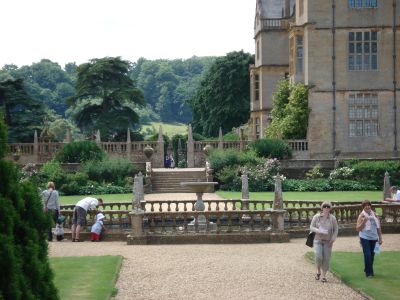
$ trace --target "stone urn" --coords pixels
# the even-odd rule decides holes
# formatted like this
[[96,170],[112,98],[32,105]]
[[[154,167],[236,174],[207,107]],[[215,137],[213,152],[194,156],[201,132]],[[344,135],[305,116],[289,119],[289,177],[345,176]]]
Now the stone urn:
[[149,158],[149,161],[154,152],[154,149],[151,147],[147,145],[144,149],[144,153],[148,160]]
[[206,145],[203,149],[203,151],[208,158],[208,156],[212,148],[212,146],[210,145]]

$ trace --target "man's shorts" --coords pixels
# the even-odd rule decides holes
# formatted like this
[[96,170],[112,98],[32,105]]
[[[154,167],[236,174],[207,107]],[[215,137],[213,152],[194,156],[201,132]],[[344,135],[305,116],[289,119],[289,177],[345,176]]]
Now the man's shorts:
[[82,226],[84,226],[86,223],[86,214],[87,214],[86,210],[81,207],[77,206],[76,205],[73,212],[73,216],[72,223],[75,224]]

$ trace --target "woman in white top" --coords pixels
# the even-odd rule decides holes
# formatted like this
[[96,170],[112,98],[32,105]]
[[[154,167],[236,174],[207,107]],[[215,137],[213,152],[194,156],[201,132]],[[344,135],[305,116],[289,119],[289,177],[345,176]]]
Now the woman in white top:
[[311,223],[310,228],[311,231],[316,233],[315,235],[314,242],[315,260],[317,272],[314,279],[319,280],[322,274],[322,282],[327,282],[326,276],[327,270],[328,272],[332,248],[333,244],[337,237],[338,233],[338,224],[336,218],[330,212],[332,207],[331,203],[324,201],[321,206],[321,212],[315,215],[314,216]]

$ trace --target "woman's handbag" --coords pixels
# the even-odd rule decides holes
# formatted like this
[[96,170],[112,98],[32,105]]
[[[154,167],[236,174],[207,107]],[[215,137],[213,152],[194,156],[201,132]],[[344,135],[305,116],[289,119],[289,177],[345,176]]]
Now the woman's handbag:
[[312,248],[313,246],[313,244],[315,236],[315,232],[310,232],[308,235],[307,239],[305,244],[310,247]]

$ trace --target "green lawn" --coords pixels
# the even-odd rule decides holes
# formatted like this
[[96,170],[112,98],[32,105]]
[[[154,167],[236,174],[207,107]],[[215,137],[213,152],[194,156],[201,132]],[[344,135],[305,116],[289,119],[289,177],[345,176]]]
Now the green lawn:
[[169,123],[151,122],[150,124],[146,125],[147,124],[142,125],[142,132],[146,133],[146,129],[148,128],[150,129],[154,128],[156,133],[158,133],[160,125],[162,126],[163,133],[171,138],[174,135],[179,134],[183,135],[187,134],[187,125],[186,125],[182,123]]
[[[349,201],[361,201],[366,199],[374,201],[381,201],[383,194],[381,191],[350,191],[352,192],[344,191],[334,192],[284,192],[283,195],[284,200],[312,200]],[[132,201],[133,194],[129,193],[130,194],[118,194],[96,195],[87,195],[94,198],[101,197],[106,202],[127,202]],[[255,200],[273,200],[274,196],[274,192],[252,192],[250,195],[250,199]],[[82,195],[74,195],[72,196],[61,196],[60,199],[61,204],[74,204],[86,196]],[[235,192],[217,191],[217,194],[226,199],[241,199],[241,192]]]
[[[381,201],[383,197],[383,192],[379,191],[335,191],[331,192],[283,192],[283,200],[314,200],[343,201],[361,201],[367,199],[373,201]],[[274,192],[250,192],[250,199],[255,200],[274,200]],[[226,199],[241,199],[241,192],[217,191],[217,194]]]
[[104,202],[128,202],[132,201],[133,196],[132,192],[128,194],[116,194],[96,195],[86,195],[88,196],[82,195],[62,196],[60,196],[60,201],[61,205],[71,204],[75,204],[80,200],[86,197],[102,198]]
[[55,275],[54,281],[59,293],[60,299],[81,299],[79,300],[91,299],[95,300],[108,299],[117,292],[115,285],[122,261],[122,256],[97,256],[95,257],[51,257],[50,260],[51,267]]
[[361,251],[357,253],[351,252],[333,252],[331,263],[331,270],[341,278],[343,282],[352,287],[358,289],[360,289],[374,299],[384,300],[399,299],[400,297],[400,274],[399,269],[400,251],[382,251],[379,255],[375,255],[374,268],[375,277],[367,279],[363,271],[364,266],[363,259],[363,255]]

